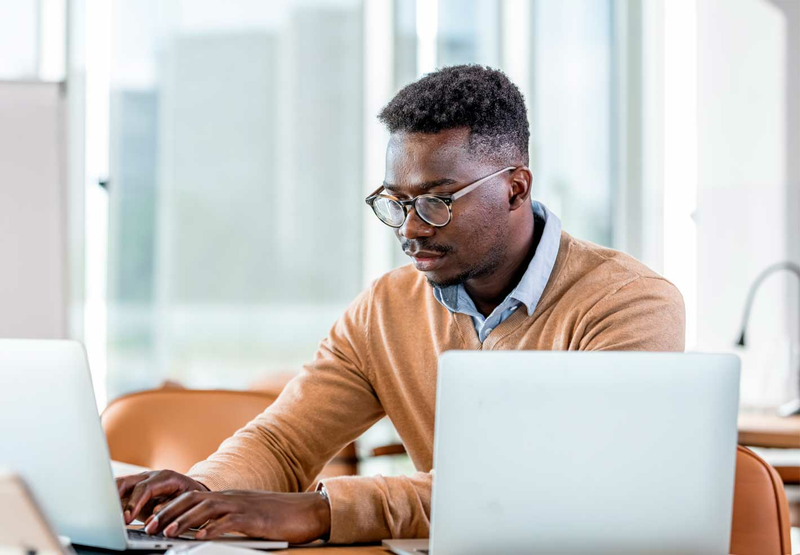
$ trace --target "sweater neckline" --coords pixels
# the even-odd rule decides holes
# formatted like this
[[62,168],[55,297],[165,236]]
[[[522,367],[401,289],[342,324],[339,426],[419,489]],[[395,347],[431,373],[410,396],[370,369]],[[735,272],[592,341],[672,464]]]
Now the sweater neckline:
[[529,317],[525,310],[518,310],[497,326],[482,344],[470,316],[463,313],[451,313],[454,317],[456,325],[465,345],[465,349],[474,350],[492,350],[496,345],[522,325],[526,318],[536,319],[546,308],[550,301],[561,273],[566,265],[566,261],[570,253],[570,244],[569,235],[562,231],[561,244],[550,278],[533,313]]
[[529,318],[526,310],[517,310],[497,326],[481,344],[478,333],[469,315],[462,313],[454,313],[455,320],[465,344],[465,348],[471,350],[492,350],[497,344],[501,340],[521,326],[525,319]]

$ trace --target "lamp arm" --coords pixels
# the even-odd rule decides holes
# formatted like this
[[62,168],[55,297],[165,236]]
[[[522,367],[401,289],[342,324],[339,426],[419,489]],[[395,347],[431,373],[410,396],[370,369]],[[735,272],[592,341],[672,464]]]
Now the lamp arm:
[[746,330],[755,295],[763,281],[773,273],[782,270],[787,270],[796,275],[800,281],[800,265],[788,261],[784,261],[770,265],[760,273],[749,289],[745,305],[742,321],[740,337],[736,344],[743,346],[745,345],[745,340]]

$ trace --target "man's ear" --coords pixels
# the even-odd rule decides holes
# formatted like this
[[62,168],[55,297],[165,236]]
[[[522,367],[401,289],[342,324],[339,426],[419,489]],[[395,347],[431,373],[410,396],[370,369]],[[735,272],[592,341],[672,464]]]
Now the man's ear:
[[515,210],[521,206],[526,205],[530,199],[531,189],[533,181],[533,175],[529,168],[522,166],[514,170],[511,176],[511,184],[509,202],[511,210]]

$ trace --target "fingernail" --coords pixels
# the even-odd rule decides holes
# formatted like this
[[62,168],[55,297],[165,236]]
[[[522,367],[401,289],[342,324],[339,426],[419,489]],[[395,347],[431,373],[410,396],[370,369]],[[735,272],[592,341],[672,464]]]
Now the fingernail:
[[145,531],[149,534],[153,534],[155,531],[157,527],[157,517],[153,516],[152,521],[151,519],[150,523],[145,526]]
[[176,533],[177,527],[177,523],[172,523],[165,529],[164,534],[166,536],[171,536]]
[[131,520],[131,513],[129,510],[125,510],[124,513],[124,520],[126,524],[129,524]]
[[195,534],[196,539],[203,539],[206,535],[206,530],[202,529],[204,530],[200,530]]

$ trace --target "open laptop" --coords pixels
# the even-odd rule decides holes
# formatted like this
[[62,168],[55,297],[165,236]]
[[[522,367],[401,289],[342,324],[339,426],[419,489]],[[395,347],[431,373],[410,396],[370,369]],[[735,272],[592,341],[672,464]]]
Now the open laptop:
[[[32,340],[6,340],[0,340],[0,466],[18,473],[32,490],[58,534],[69,537],[74,544],[117,550],[131,549],[162,550],[192,541],[190,535],[178,539],[150,536],[140,531],[126,529],[109,459],[108,449],[96,405],[85,352],[80,343],[68,341]],[[289,546],[286,542],[243,539],[240,535],[221,538],[226,544],[261,549],[280,549]]]
[[730,355],[611,352],[484,352],[450,351],[440,357],[436,410],[431,540],[388,540],[383,543],[397,554],[467,555],[489,553],[567,555],[691,555],[728,554],[730,538],[737,435],[739,359]]

